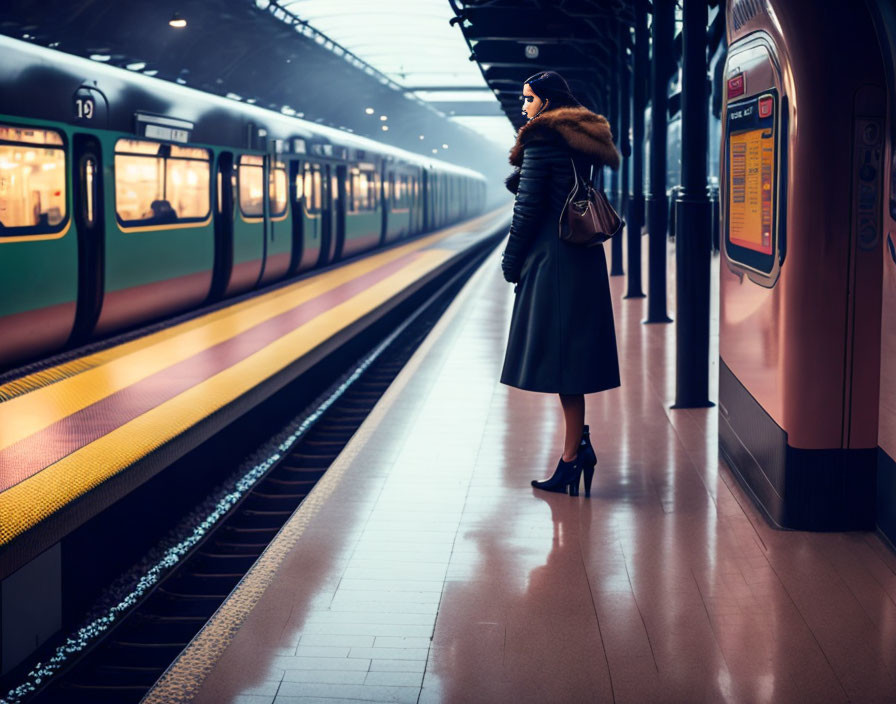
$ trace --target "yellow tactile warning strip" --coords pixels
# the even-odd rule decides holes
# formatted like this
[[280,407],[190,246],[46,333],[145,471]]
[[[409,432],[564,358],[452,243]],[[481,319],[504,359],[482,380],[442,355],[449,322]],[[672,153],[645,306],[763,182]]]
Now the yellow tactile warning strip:
[[[300,326],[237,363],[147,411],[0,493],[0,545],[8,543],[73,500],[141,459],[267,379],[437,267],[458,254],[452,249],[434,248],[430,245],[452,234],[450,230],[384,253],[391,261],[416,250],[416,258],[391,275]],[[110,371],[97,368],[28,395],[0,405],[0,450],[8,444],[10,437],[23,438],[87,405],[81,394],[98,401],[146,376],[145,370],[131,371],[122,357],[107,364],[121,363],[123,368]],[[296,296],[287,297],[287,291],[278,290],[244,316],[244,322],[211,314],[215,323],[189,330],[183,337],[195,336],[189,340],[166,339],[167,346],[148,343],[128,357],[139,356],[139,364],[162,370],[184,355],[184,347],[203,349],[259,321],[261,315],[296,305]],[[368,260],[323,274],[320,278],[306,281],[291,291],[311,299],[332,287],[332,282],[353,278]],[[45,393],[55,392],[38,404],[31,397],[43,397]]]
[[[423,249],[456,233],[458,228],[454,227],[259,296],[110,349],[25,377],[0,388],[0,393],[13,383],[33,391],[0,403],[0,450],[51,425],[55,422],[171,365],[303,302],[411,252]],[[57,382],[37,388],[39,377]]]
[[375,433],[378,425],[426,357],[430,349],[446,330],[483,274],[484,269],[480,267],[463,288],[352,437],[341,453],[223,604],[143,698],[140,704],[184,704],[191,701],[267,588],[273,581],[282,563],[311,521],[338,487],[347,470],[361,453],[367,440]]

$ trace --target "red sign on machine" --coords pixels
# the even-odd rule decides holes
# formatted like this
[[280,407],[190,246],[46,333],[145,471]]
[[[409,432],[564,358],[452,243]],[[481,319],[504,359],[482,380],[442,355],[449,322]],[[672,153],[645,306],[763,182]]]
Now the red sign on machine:
[[773,109],[773,100],[771,96],[761,97],[758,103],[759,118],[765,118],[771,116]]
[[729,99],[744,94],[745,90],[744,79],[744,74],[740,73],[733,77],[728,79],[727,84],[727,96]]

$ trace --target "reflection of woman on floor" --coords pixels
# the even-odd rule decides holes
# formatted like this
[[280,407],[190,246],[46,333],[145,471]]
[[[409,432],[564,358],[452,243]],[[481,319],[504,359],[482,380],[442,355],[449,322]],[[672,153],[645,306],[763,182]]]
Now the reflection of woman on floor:
[[608,120],[580,105],[559,73],[548,71],[533,75],[523,86],[523,112],[530,120],[520,128],[509,161],[518,168],[507,180],[507,188],[516,194],[512,224],[501,264],[506,281],[517,283],[501,382],[525,390],[559,394],[565,420],[565,441],[562,455],[551,478],[531,482],[538,488],[577,495],[580,478],[584,471],[586,496],[590,490],[596,459],[584,420],[584,394],[618,387],[620,383],[612,305],[603,246],[584,247],[561,241],[558,232],[562,210],[574,182],[574,169],[581,179],[587,179],[591,166],[618,168],[620,157],[614,145]]

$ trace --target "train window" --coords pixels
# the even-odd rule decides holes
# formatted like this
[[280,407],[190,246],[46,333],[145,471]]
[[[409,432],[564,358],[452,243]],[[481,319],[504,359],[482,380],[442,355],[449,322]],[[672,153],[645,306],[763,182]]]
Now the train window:
[[316,211],[321,210],[322,198],[322,171],[320,165],[314,165],[312,169],[312,184],[313,206]]
[[245,216],[258,217],[263,216],[264,201],[263,170],[263,157],[252,155],[240,155],[238,169],[239,197],[240,209]]
[[364,194],[364,210],[372,211],[376,209],[376,192],[375,188],[376,180],[376,173],[372,169],[362,170],[360,176],[360,182],[361,188]]
[[351,177],[349,181],[353,205],[351,209],[356,212],[371,211],[375,210],[376,206],[375,179],[375,173],[372,169],[366,168],[355,167],[351,169]]
[[303,196],[304,190],[304,169],[302,168],[297,169],[295,178],[296,198],[297,200],[301,200]]
[[314,210],[313,201],[313,182],[311,165],[306,163],[303,169],[303,186],[300,190],[304,194],[305,204],[305,209],[310,212]]
[[355,193],[358,189],[359,175],[359,169],[356,167],[352,167],[347,170],[346,189],[346,209],[348,212],[352,212],[356,211],[358,203]]
[[178,218],[199,219],[208,215],[210,206],[209,184],[210,180],[210,161],[208,151],[201,149],[180,147],[173,145],[170,148],[170,156],[166,160],[166,179],[167,187],[165,197],[171,204]]
[[207,150],[131,139],[120,139],[116,142],[114,162],[116,201],[116,213],[121,223],[133,225],[158,224],[186,220],[200,220],[208,216],[210,205],[210,158]]
[[368,181],[368,189],[370,202],[372,210],[377,210],[379,203],[379,195],[381,182],[379,173],[374,170],[367,171]]
[[322,199],[322,191],[321,168],[318,164],[306,164],[304,166],[304,177],[303,192],[305,200],[305,208],[307,212],[312,213],[320,211]]
[[85,211],[84,213],[86,225],[91,228],[95,222],[95,197],[96,181],[95,176],[96,166],[95,157],[89,156],[84,161],[84,177]]
[[0,232],[3,236],[48,233],[57,230],[66,217],[66,174],[65,153],[61,134],[51,130],[24,128],[0,125]]
[[282,215],[286,212],[287,200],[287,177],[285,163],[276,161],[270,173],[269,184],[270,211],[272,216],[278,216]]

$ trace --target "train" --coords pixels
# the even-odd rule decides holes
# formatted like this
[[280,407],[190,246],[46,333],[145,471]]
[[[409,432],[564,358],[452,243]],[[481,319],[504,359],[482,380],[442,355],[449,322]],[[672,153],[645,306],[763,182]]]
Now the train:
[[261,288],[481,214],[486,204],[486,179],[481,173],[284,113],[0,35],[0,371],[102,337]]

